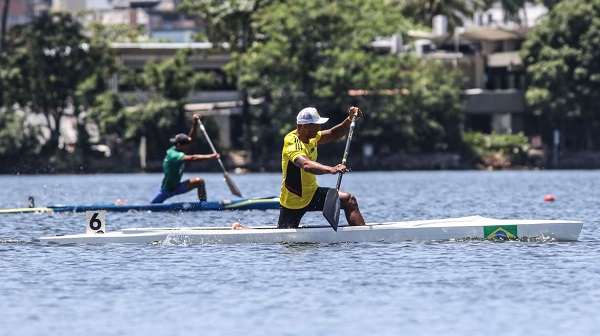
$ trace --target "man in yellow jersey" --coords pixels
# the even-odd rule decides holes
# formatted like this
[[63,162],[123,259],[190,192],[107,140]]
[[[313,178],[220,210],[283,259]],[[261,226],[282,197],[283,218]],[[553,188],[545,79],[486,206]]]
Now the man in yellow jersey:
[[[327,122],[329,118],[322,118],[314,107],[306,107],[297,114],[297,129],[285,135],[282,153],[282,165],[283,179],[280,196],[280,213],[278,223],[278,228],[298,228],[301,219],[307,211],[322,211],[329,188],[318,187],[316,179],[316,175],[345,173],[349,171],[345,165],[341,164],[330,166],[322,164],[316,161],[318,156],[318,145],[329,143],[343,137],[349,130],[353,115],[358,119],[362,117],[362,111],[357,107],[350,107],[349,112],[349,117],[339,124],[327,130],[321,130],[321,125]],[[355,226],[366,225],[360,212],[356,198],[351,194],[340,190],[339,194],[341,206],[350,225]]]

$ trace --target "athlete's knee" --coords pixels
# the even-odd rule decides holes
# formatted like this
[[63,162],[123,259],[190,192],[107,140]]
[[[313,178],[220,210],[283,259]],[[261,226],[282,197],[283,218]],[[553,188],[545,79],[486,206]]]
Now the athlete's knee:
[[349,203],[354,207],[358,207],[358,202],[355,196],[351,194],[350,193]]
[[205,182],[203,178],[196,177],[198,178],[192,178],[190,179],[190,183],[196,186],[202,186],[206,183]]
[[352,194],[344,192],[341,192],[340,195],[340,201],[343,206],[352,207],[358,207],[358,202],[355,196]]

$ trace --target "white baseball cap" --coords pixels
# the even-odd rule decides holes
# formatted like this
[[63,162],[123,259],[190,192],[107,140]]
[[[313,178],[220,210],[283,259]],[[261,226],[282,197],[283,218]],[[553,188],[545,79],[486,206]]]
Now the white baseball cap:
[[297,124],[322,124],[326,123],[329,119],[329,118],[321,118],[316,108],[312,107],[308,107],[303,109],[298,113],[297,118]]

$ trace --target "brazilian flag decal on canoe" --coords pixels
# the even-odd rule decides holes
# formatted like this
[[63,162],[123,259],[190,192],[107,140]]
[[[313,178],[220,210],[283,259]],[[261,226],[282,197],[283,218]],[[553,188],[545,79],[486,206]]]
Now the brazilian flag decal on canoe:
[[508,239],[517,238],[517,225],[505,225],[503,226],[484,226],[484,237],[487,239]]

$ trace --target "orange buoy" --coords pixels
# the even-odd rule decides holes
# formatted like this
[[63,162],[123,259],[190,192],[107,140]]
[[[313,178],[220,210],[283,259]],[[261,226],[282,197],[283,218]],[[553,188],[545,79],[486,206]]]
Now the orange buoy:
[[544,201],[548,202],[552,202],[556,200],[555,199],[553,195],[549,194],[544,197]]

